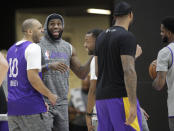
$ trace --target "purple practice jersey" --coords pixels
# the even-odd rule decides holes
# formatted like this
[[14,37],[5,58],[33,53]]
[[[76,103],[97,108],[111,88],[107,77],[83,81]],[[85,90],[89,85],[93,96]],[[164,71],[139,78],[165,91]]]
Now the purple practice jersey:
[[25,52],[26,48],[33,42],[25,41],[24,42],[18,45],[14,44],[8,51],[7,55],[8,65],[9,63],[8,78],[8,115],[12,116],[15,115],[28,115],[41,113],[46,111],[45,102],[44,104],[43,96],[37,91],[33,88],[28,79],[27,74],[27,62],[25,58]]

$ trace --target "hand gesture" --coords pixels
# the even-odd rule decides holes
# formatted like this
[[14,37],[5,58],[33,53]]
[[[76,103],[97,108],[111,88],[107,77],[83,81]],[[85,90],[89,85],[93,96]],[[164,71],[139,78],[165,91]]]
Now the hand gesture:
[[136,57],[136,59],[142,54],[142,50],[141,46],[137,44],[136,51],[135,59]]
[[57,95],[55,95],[51,93],[50,94],[48,97],[48,98],[52,105],[55,105],[57,100]]
[[54,63],[50,63],[49,66],[50,69],[60,71],[62,73],[66,72],[67,71],[69,67],[65,64],[60,62],[52,62]]

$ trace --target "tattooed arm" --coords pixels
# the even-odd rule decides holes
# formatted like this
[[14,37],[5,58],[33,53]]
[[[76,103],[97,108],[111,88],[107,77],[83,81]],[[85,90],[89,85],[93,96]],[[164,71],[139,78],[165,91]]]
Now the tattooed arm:
[[124,80],[125,84],[128,97],[130,105],[130,110],[128,119],[126,120],[126,124],[128,124],[128,125],[132,123],[135,119],[137,114],[137,98],[136,94],[137,82],[137,77],[135,69],[135,60],[132,56],[126,55],[121,55],[121,59],[123,68],[124,76]]
[[157,76],[153,82],[152,86],[157,90],[161,90],[164,86],[166,82],[166,76],[167,72],[163,71],[159,71],[158,73],[157,71]]
[[72,54],[70,67],[73,72],[81,79],[84,79],[87,75],[89,73],[91,60],[92,60],[93,56],[91,57],[90,58],[85,65],[81,65],[81,64],[77,56],[75,48],[72,47]]

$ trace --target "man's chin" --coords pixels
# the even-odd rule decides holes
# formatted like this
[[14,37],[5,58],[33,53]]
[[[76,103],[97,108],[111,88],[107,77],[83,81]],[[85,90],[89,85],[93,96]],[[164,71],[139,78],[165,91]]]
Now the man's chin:
[[55,39],[58,39],[59,37],[59,35],[53,35],[54,40]]
[[94,52],[92,52],[88,51],[88,55],[94,55]]

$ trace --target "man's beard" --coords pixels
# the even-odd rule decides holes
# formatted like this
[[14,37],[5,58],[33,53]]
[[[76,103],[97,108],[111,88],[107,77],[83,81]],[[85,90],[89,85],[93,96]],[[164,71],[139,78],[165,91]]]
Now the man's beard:
[[162,42],[167,43],[169,42],[168,38],[169,37],[165,36],[162,38]]
[[128,30],[132,30],[131,29],[135,23],[135,20],[132,20],[129,25]]
[[88,50],[88,55],[94,55],[94,50]]
[[63,30],[59,32],[59,35],[56,39],[48,29],[48,34],[52,40],[58,40],[62,37],[63,31]]

